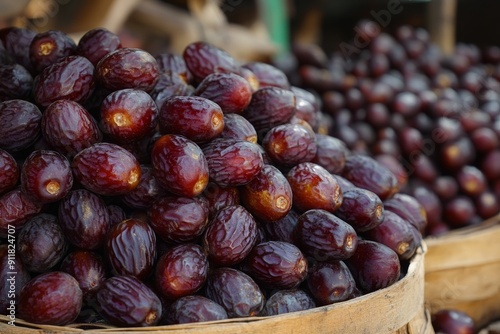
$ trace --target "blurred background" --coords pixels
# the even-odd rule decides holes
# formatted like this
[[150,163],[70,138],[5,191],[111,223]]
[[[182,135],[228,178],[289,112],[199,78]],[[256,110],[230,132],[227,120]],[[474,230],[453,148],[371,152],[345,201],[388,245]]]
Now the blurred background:
[[139,47],[154,53],[169,51],[181,52],[185,45],[194,40],[205,40],[227,49],[234,56],[244,60],[274,57],[284,52],[296,43],[312,43],[320,45],[327,53],[337,50],[343,41],[347,43],[356,37],[355,24],[361,20],[371,20],[378,23],[382,30],[391,33],[398,27],[405,24],[428,29],[433,40],[445,50],[450,49],[456,42],[473,43],[480,47],[498,44],[496,32],[500,23],[497,17],[500,7],[500,1],[493,0],[344,0],[134,0],[0,0],[0,27],[11,26],[27,27],[37,31],[56,29],[69,33],[77,40],[84,32],[96,27],[104,27],[119,34],[125,46]]

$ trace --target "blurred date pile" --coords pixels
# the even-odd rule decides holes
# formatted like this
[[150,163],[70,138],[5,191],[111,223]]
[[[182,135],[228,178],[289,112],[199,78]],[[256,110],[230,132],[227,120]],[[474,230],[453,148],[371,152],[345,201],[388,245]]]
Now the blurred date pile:
[[[102,28],[88,31],[77,44],[61,31],[36,33],[20,28],[0,29],[0,244],[1,281],[8,277],[7,229],[15,229],[16,317],[32,323],[65,326],[79,321],[129,327],[164,325],[257,316],[271,316],[346,301],[391,286],[403,278],[427,228],[427,213],[434,219],[428,202],[418,203],[434,190],[419,184],[410,195],[401,192],[406,183],[389,151],[417,147],[421,126],[396,128],[417,120],[431,127],[432,114],[417,112],[431,106],[452,106],[452,98],[475,97],[443,88],[447,95],[439,99],[431,89],[431,81],[417,74],[417,62],[406,61],[407,52],[391,39],[380,37],[379,57],[372,57],[370,62],[357,61],[352,74],[331,72],[337,91],[320,96],[301,87],[319,88],[314,75],[327,69],[308,65],[301,68],[302,82],[296,85],[276,66],[258,62],[241,64],[226,52],[202,41],[189,44],[181,55],[168,54],[152,55],[141,49],[122,48],[118,36]],[[483,116],[467,118],[471,123],[444,122],[443,128],[456,136],[449,143],[473,149],[472,137],[465,136],[465,127],[485,128]],[[470,184],[477,171],[463,167],[457,187],[471,194],[487,182]],[[408,77],[391,72],[388,51],[400,51],[398,66],[407,66]],[[456,75],[438,66],[441,84],[455,84]],[[8,292],[2,283],[0,290],[1,314],[7,314]],[[386,155],[373,158],[366,154],[370,146],[380,146]],[[457,168],[472,162],[460,146],[460,162],[450,161]],[[422,87],[426,94],[403,92],[407,86]],[[361,120],[361,114],[379,121],[377,126]],[[319,65],[344,64],[340,58]],[[430,163],[427,172],[437,174]],[[480,80],[482,72],[470,74]],[[423,51],[427,42],[418,40]],[[385,67],[372,64],[380,59]]]

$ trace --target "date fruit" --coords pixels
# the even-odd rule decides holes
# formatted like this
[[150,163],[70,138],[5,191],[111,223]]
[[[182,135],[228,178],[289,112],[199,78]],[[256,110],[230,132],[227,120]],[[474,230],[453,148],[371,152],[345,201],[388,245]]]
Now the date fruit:
[[41,203],[46,203],[55,202],[65,197],[69,192],[73,185],[73,176],[69,161],[61,154],[55,151],[45,150],[36,150],[29,155],[24,162],[21,171],[21,185],[24,191]]
[[207,278],[209,267],[208,259],[203,251],[202,247],[196,244],[185,243],[177,246],[169,250],[159,258],[154,275],[154,279],[157,290],[162,296],[170,300],[175,300],[179,298],[195,294],[205,283]]
[[333,261],[331,262],[316,262],[312,267],[307,278],[307,285],[312,296],[317,305],[327,305],[351,299],[351,296],[356,288],[356,284],[352,275],[345,263],[342,261]]
[[291,289],[289,290],[279,290],[272,294],[267,300],[263,310],[262,309],[261,315],[265,316],[269,316],[288,313],[293,312],[304,311],[316,307],[316,303],[310,295],[303,290],[299,289]]
[[262,311],[265,303],[265,296],[259,287],[251,277],[237,269],[222,267],[213,270],[209,275],[207,280],[205,293],[208,298],[223,306],[230,318],[236,318],[256,316]]
[[167,191],[180,196],[190,197],[194,197],[202,193],[208,184],[209,178],[209,166],[204,153],[198,145],[192,141],[180,135],[172,134],[162,136],[155,141],[151,153],[151,161],[154,174],[162,187],[164,187]]
[[242,206],[237,205],[226,207],[218,211],[209,223],[203,237],[203,246],[208,255],[210,262],[219,266],[231,266],[240,262],[249,254],[256,242],[257,236],[257,223],[251,214]]
[[195,241],[203,234],[208,224],[208,208],[203,205],[198,199],[193,198],[166,196],[155,201],[146,213],[148,213],[149,223],[155,232],[157,236],[166,242],[175,244]]
[[103,143],[97,143],[79,152],[74,158],[72,162],[72,169],[76,180],[82,184],[85,188],[98,194],[111,196],[118,195],[123,195],[137,187],[141,176],[141,171],[139,163],[135,157],[130,152],[115,144],[101,142]]
[[286,177],[291,187],[293,196],[293,206],[297,211],[302,212],[313,209],[320,209],[332,212],[336,211],[341,205],[343,200],[342,191],[335,177],[324,168],[312,162],[305,162],[297,165],[289,170]]
[[308,266],[306,258],[296,246],[290,243],[281,241],[266,241],[256,245],[242,263],[242,270],[249,275],[258,283],[263,286],[273,289],[290,289],[298,287],[305,279],[308,273]]
[[358,243],[358,237],[354,229],[348,224],[328,211],[317,209],[311,209],[300,215],[295,230],[295,237],[296,243],[306,256],[309,256],[318,261],[344,260],[352,256],[356,250]]
[[191,295],[189,296],[182,297],[173,302],[168,308],[165,317],[165,322],[168,324],[180,324],[202,322],[227,319],[228,317],[226,310],[222,306],[203,296],[197,295]]
[[240,188],[240,192],[241,202],[250,213],[262,221],[269,221],[273,222],[282,218],[288,214],[292,207],[293,197],[292,190],[285,176],[275,167],[271,165],[264,165],[260,173],[256,176],[248,183]]
[[48,271],[56,266],[64,257],[69,246],[62,229],[58,223],[56,216],[50,214],[42,213],[29,220],[19,232],[17,243],[17,250],[27,270],[34,273],[40,273]]
[[22,288],[17,302],[19,317],[29,322],[40,324],[63,326],[70,324],[76,319],[80,311],[82,304],[82,292],[75,278],[68,274],[60,271],[53,271],[36,276],[32,279]]
[[136,218],[129,218],[113,226],[110,230],[106,238],[105,247],[105,253],[115,275],[130,275],[142,280],[146,279],[153,272],[157,254],[156,251],[156,236],[152,228],[145,222]]
[[356,251],[350,258],[345,261],[355,280],[358,288],[367,293],[387,287],[393,284],[399,279],[401,270],[400,261],[397,254],[388,247],[378,242],[366,240],[359,240]]
[[99,313],[108,321],[114,325],[122,327],[131,327],[129,326],[139,327],[154,326],[158,324],[162,315],[162,307],[160,299],[150,288],[133,276],[114,276],[106,280],[96,294],[96,306]]

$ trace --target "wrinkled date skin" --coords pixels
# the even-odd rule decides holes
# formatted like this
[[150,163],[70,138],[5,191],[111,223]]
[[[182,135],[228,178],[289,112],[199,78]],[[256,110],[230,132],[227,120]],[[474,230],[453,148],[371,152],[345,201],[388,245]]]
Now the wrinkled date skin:
[[100,248],[104,242],[110,226],[109,212],[105,203],[100,196],[85,189],[78,189],[70,192],[59,204],[58,213],[59,222],[69,242],[80,249],[92,250]]
[[231,186],[241,186],[251,181],[261,170],[264,164],[262,155],[258,145],[244,140],[226,139],[215,139],[203,146],[203,152],[207,161],[209,170],[210,178],[219,185],[224,187]]
[[196,293],[204,284],[207,278],[209,267],[208,260],[200,245],[194,244],[182,244],[171,249],[161,256],[156,266],[155,276],[155,282],[157,290],[161,294],[168,299],[173,300]]
[[178,96],[168,99],[162,106],[160,112],[159,119],[160,131],[164,134],[175,134],[182,135],[195,142],[206,142],[218,136],[222,131],[224,127],[224,116],[220,106],[207,98],[195,96]]
[[293,167],[287,174],[287,179],[291,187],[293,195],[293,205],[296,210],[300,212],[304,212],[311,209],[322,209],[330,212],[334,212],[341,206],[343,199],[342,191],[335,177],[322,167],[316,164],[309,162],[304,162]]
[[318,305],[327,305],[338,302],[344,301],[350,299],[353,292],[356,287],[356,283],[351,273],[345,263],[341,261],[334,261],[329,263],[323,262],[317,262],[311,269],[307,279],[307,285],[314,299]]
[[107,274],[103,260],[99,254],[94,252],[82,250],[77,250],[68,254],[63,260],[60,266],[60,270],[69,274],[75,278],[78,282],[83,294],[84,301],[90,301],[94,296],[96,292],[102,285],[107,276]]
[[61,154],[55,151],[45,150],[38,150],[32,152],[27,158],[24,163],[21,170],[21,184],[24,191],[31,196],[42,203],[56,202],[66,196],[73,186],[73,177],[69,161]]
[[251,212],[255,217],[263,221],[276,221],[286,216],[292,207],[293,196],[291,187],[286,178],[277,168],[271,165],[264,165],[260,173],[247,184],[240,188],[241,201],[247,210]]
[[401,217],[409,222],[414,228],[423,233],[427,225],[427,216],[424,207],[418,202],[416,198],[407,194],[397,193],[392,198],[388,200],[383,203],[385,210],[391,211],[395,213]]
[[203,234],[208,223],[208,208],[203,205],[199,200],[193,198],[168,196],[158,200],[152,205],[148,211],[149,223],[157,235],[166,242],[173,243],[178,243],[194,241]]
[[230,266],[242,261],[250,252],[256,241],[257,235],[257,225],[252,215],[242,206],[237,205],[226,207],[220,210],[210,222],[203,237],[203,245],[208,255],[209,260],[213,263],[220,266]]
[[343,170],[345,165],[345,161],[349,151],[344,143],[340,140],[334,137],[317,133],[315,136],[316,138],[316,145],[317,149],[315,157],[311,161],[323,167],[331,173],[334,174],[341,174]]
[[299,216],[295,232],[296,243],[306,256],[312,257],[316,260],[320,261],[343,260],[352,256],[357,248],[358,242],[358,237],[354,229],[348,224],[328,211],[317,209],[311,209]]
[[20,231],[17,242],[17,250],[25,266],[30,272],[39,273],[48,271],[61,261],[66,254],[68,247],[68,243],[65,238],[63,231],[57,221],[57,217],[53,215],[42,213],[30,219]]
[[94,67],[90,61],[83,57],[79,56],[70,56],[44,69],[37,78],[34,87],[34,97],[37,104],[43,108],[60,99],[71,100],[82,104],[92,93],[94,86]]
[[225,114],[235,113],[240,114],[250,103],[252,96],[252,88],[246,79],[234,73],[214,73],[209,75],[199,84],[194,92],[194,95],[206,98],[218,104]]
[[290,90],[274,87],[266,87],[260,89],[253,93],[251,101],[247,108],[243,111],[242,115],[254,126],[260,138],[264,136],[267,131],[276,126],[287,123],[294,115],[296,111],[296,99],[294,94]]
[[82,150],[89,147],[94,144],[101,141],[102,135],[95,120],[89,112],[82,106],[76,102],[67,100],[60,100],[49,105],[43,114],[41,122],[42,135],[44,140],[53,148],[63,154],[69,157],[73,157]]
[[276,67],[272,65],[266,63],[260,62],[251,62],[244,65],[243,67],[253,72],[257,79],[261,88],[268,87],[276,87],[286,89],[291,89],[290,84],[287,77],[285,73]]
[[369,239],[375,241],[382,243],[396,252],[401,260],[408,260],[414,255],[419,245],[420,240],[415,237],[416,234],[414,229],[409,222],[391,211],[385,211],[382,223],[366,232],[365,236]]
[[102,103],[100,111],[101,121],[101,127],[104,133],[108,135],[113,141],[123,143],[137,141],[151,134],[157,125],[159,111],[154,101],[148,94],[143,91],[134,89],[123,89],[112,93],[107,96]]
[[385,167],[372,158],[367,156],[353,154],[346,159],[346,164],[342,175],[348,180],[358,187],[370,190],[379,196],[381,200],[385,200],[393,196],[398,190],[398,183],[396,177]]
[[15,187],[19,179],[20,172],[19,167],[16,161],[13,156],[6,151],[0,148],[0,195],[11,189]]
[[106,89],[113,91],[129,88],[142,90],[149,93],[153,90],[158,80],[160,71],[156,59],[146,51],[134,48],[120,48],[110,53],[100,60],[96,67],[95,76],[98,82]]
[[77,54],[86,58],[95,66],[105,56],[109,53],[121,48],[121,42],[118,36],[105,28],[96,28],[86,32],[79,41],[76,50]]
[[115,144],[102,142],[104,143],[97,143],[79,152],[74,158],[72,162],[72,168],[75,178],[87,189],[101,195],[122,195],[134,189],[139,183],[141,175],[140,165],[136,158],[130,152]]
[[283,241],[288,242],[294,244],[294,231],[297,224],[299,215],[296,211],[292,209],[286,216],[276,221],[270,223],[266,223],[262,224],[263,229],[264,228],[266,236],[269,240]]
[[199,41],[200,42],[193,42],[186,47],[183,52],[183,58],[189,71],[193,75],[195,82],[200,82],[210,74],[219,72],[226,73],[240,73],[240,67],[234,58],[225,51],[215,46],[208,43]]
[[316,307],[316,304],[312,297],[304,291],[299,289],[292,289],[288,290],[280,290],[271,295],[267,301],[260,315],[269,316],[288,313],[293,312],[304,311]]
[[192,80],[192,75],[188,70],[185,62],[182,56],[174,53],[163,53],[156,56],[155,59],[156,59],[161,73],[166,75],[169,79],[171,83],[182,83],[189,84]]
[[367,240],[360,240],[356,250],[352,256],[345,261],[351,272],[357,284],[358,288],[367,293],[387,287],[395,283],[399,279],[401,270],[400,261],[397,254],[388,247],[380,243]]
[[4,149],[10,152],[16,152],[27,148],[39,138],[40,133],[42,114],[37,106],[27,101],[21,100],[11,100],[0,103],[0,127],[2,130],[0,133],[0,148]]
[[224,128],[220,135],[221,138],[239,139],[248,141],[252,143],[257,143],[257,133],[255,129],[251,123],[242,116],[238,114],[231,113],[229,114],[224,114]]
[[115,225],[111,228],[107,236],[105,247],[108,260],[111,265],[115,275],[131,275],[143,280],[149,276],[153,271],[157,255],[156,250],[156,236],[153,230],[148,224],[141,220],[134,218],[130,218]]
[[5,51],[19,64],[26,68],[28,71],[32,72],[33,68],[30,59],[30,45],[33,39],[37,33],[34,31],[26,28],[12,27],[8,27],[0,30],[0,39],[5,47]]
[[146,209],[153,205],[154,201],[158,198],[160,198],[166,195],[165,189],[161,186],[159,181],[154,175],[152,166],[146,165],[141,165],[141,177],[138,186],[126,194],[121,197],[122,202],[128,206],[132,208],[141,209]]
[[106,280],[96,294],[96,306],[100,314],[113,325],[123,327],[131,327],[129,326],[139,327],[154,326],[158,324],[162,315],[162,308],[160,299],[150,288],[133,276],[115,276]]
[[304,127],[296,124],[283,124],[270,129],[263,138],[262,145],[269,157],[277,164],[281,166],[290,167],[294,166],[300,163],[312,161],[316,155],[317,151],[316,140],[314,133],[308,130]]
[[11,65],[0,65],[0,77],[3,79],[0,83],[0,102],[15,99],[29,99],[31,92],[33,84],[33,78],[29,72],[22,66],[18,64]]
[[238,187],[220,187],[217,183],[210,181],[202,194],[204,198],[208,200],[209,218],[213,218],[214,215],[221,209],[228,206],[240,204],[240,192]]
[[265,297],[259,287],[251,277],[236,269],[224,267],[216,269],[209,274],[206,286],[206,296],[224,307],[229,317],[232,318],[255,316],[259,314],[263,308],[265,303]]
[[151,154],[151,160],[154,174],[160,183],[166,190],[179,196],[194,197],[202,193],[209,181],[209,167],[205,155],[199,146],[192,141],[182,136],[173,134],[162,136],[154,143]]
[[165,316],[165,322],[168,324],[177,324],[192,323],[227,319],[228,317],[227,313],[222,306],[207,298],[199,295],[192,295],[179,298],[169,306]]
[[358,232],[364,232],[376,227],[382,223],[384,216],[384,204],[376,194],[366,189],[356,187],[343,192],[343,201],[341,206],[335,211],[335,215],[347,222]]
[[17,303],[18,307],[19,317],[29,322],[41,324],[64,326],[74,322],[80,311],[82,304],[82,292],[75,278],[66,273],[58,271],[54,271],[39,275],[28,282],[22,289]]
[[42,32],[35,35],[30,43],[29,54],[30,61],[34,69],[38,73],[40,72],[45,68],[55,63],[65,57],[73,55],[76,50],[76,45],[70,37],[61,31],[53,30]]
[[23,192],[20,188],[16,188],[4,194],[0,198],[0,237],[7,237],[9,228],[14,227],[16,230],[22,227],[26,222],[29,219],[40,212],[42,208],[42,204],[39,202],[34,200]]
[[281,241],[267,241],[256,245],[245,259],[241,269],[263,286],[276,289],[291,289],[296,287],[305,280],[308,273],[308,265],[305,257],[300,250],[293,244]]

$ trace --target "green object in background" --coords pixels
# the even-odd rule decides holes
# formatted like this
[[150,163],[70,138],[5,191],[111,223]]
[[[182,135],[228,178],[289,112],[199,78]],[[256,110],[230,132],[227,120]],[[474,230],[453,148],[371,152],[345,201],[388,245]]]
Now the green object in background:
[[274,43],[278,46],[279,50],[277,57],[278,58],[282,57],[288,54],[290,50],[289,29],[287,14],[286,0],[259,0],[258,3],[260,15],[266,26],[273,44]]

